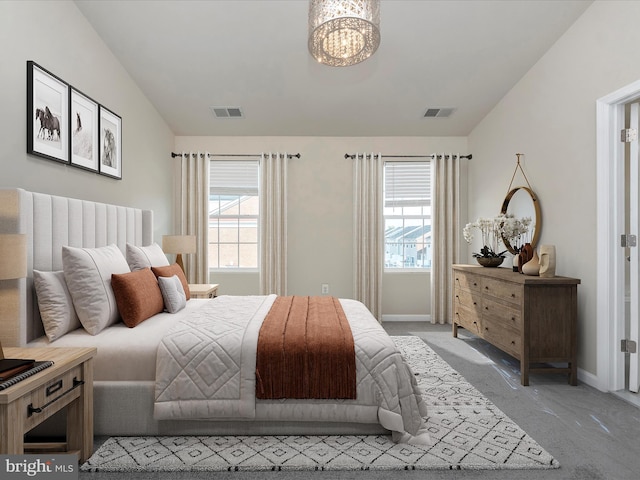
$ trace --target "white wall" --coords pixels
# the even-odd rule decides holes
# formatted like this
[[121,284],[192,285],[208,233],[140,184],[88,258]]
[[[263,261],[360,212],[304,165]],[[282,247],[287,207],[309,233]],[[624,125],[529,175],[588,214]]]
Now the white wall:
[[633,2],[608,0],[595,2],[469,135],[469,147],[475,158],[469,165],[469,218],[490,215],[499,211],[515,165],[515,152],[525,153],[524,168],[534,190],[539,196],[544,220],[540,244],[555,244],[557,251],[557,274],[580,278],[582,283],[578,288],[579,304],[578,359],[579,367],[591,373],[596,374],[596,257],[598,253],[596,238],[596,99],[640,79],[640,65],[637,48],[640,43],[640,30],[637,25],[640,18],[640,2]]
[[[170,153],[173,143],[173,134],[157,112],[73,3],[68,1],[0,1],[0,43],[2,50],[0,65],[0,137],[2,141],[0,152],[0,187],[18,187],[33,191],[135,207],[153,209],[155,213],[155,238],[159,241],[162,234],[168,232],[172,224],[172,177]],[[26,155],[26,63],[31,59],[122,117],[123,136],[123,179],[119,181],[35,156]]]
[[[207,151],[211,153],[247,153],[274,152],[301,153],[301,158],[289,160],[288,233],[288,276],[289,294],[308,295],[321,295],[321,283],[329,283],[331,295],[353,298],[353,210],[352,161],[344,158],[345,153],[373,152],[391,155],[425,155],[438,152],[468,153],[466,138],[454,137],[423,138],[417,137],[176,137],[175,151]],[[404,315],[428,315],[431,309],[429,297],[429,275],[424,273],[388,273],[383,277],[383,314]],[[257,274],[213,274],[210,281],[221,284],[220,294],[258,294]]]

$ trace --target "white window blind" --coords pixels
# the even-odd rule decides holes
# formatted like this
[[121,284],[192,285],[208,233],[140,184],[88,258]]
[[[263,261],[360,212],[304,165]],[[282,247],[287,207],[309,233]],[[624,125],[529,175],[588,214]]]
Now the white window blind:
[[414,162],[385,162],[385,169],[384,189],[385,195],[385,207],[393,208],[398,207],[429,206],[431,202],[431,166],[429,162]]
[[258,161],[224,161],[216,160],[210,162],[210,193],[218,195],[230,194],[241,195],[258,195],[259,189],[259,165]]

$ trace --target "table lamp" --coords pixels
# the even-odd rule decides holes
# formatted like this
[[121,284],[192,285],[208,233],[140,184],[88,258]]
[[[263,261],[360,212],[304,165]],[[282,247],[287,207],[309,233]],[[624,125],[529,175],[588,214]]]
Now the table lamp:
[[0,280],[6,280],[24,278],[27,276],[27,259],[26,234],[0,234]]
[[182,254],[196,253],[196,235],[164,235],[162,238],[162,248],[165,253],[176,254],[176,263],[180,266],[183,271],[185,271],[182,259]]

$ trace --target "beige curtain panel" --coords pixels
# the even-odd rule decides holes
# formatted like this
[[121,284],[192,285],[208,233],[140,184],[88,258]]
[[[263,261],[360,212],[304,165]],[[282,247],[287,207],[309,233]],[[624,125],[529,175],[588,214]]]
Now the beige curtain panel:
[[264,295],[270,294],[287,295],[287,290],[287,163],[287,154],[270,153],[261,155],[260,165],[260,293]]
[[189,283],[209,283],[208,254],[208,238],[209,154],[197,152],[182,152],[180,167],[180,179],[178,204],[179,212],[178,219],[177,234],[184,235],[196,235],[196,254],[183,255],[183,262],[186,270],[185,274]]
[[366,305],[379,322],[382,317],[382,283],[384,244],[383,195],[383,189],[382,185],[384,168],[381,154],[363,154],[355,154],[353,162],[354,181],[354,297]]
[[452,300],[452,265],[459,262],[459,246],[461,231],[459,218],[460,200],[459,184],[460,174],[459,164],[460,160],[458,154],[439,154],[434,156],[431,162],[433,183],[431,204],[432,208],[432,257],[431,280],[431,323],[438,324],[451,323],[453,313]]

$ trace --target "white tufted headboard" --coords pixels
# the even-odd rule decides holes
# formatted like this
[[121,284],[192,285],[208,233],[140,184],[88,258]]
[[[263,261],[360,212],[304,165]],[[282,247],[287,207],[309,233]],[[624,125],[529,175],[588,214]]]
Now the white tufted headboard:
[[0,234],[18,233],[27,234],[27,279],[0,281],[0,341],[3,346],[23,346],[28,342],[44,334],[33,283],[33,270],[53,271],[62,270],[62,246],[67,245],[77,247],[100,247],[115,243],[125,254],[126,244],[147,245],[153,243],[153,212],[151,211],[75,199],[38,193],[28,192],[22,189],[0,189]]

